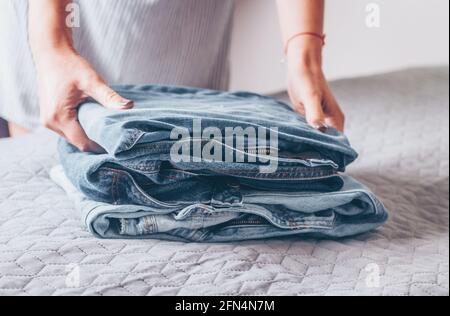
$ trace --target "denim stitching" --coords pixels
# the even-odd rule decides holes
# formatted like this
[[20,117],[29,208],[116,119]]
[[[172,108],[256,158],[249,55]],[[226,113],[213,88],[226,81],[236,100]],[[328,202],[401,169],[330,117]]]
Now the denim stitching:
[[[153,204],[158,204],[159,206],[163,206],[169,208],[175,208],[180,206],[178,205],[172,205],[147,196],[145,195],[141,192],[142,188],[141,188],[136,185],[135,187],[137,188],[140,195],[145,201],[150,203]],[[112,169],[108,168],[105,168],[116,174],[116,173],[124,177],[131,178],[133,181],[134,179],[129,173],[125,171]],[[114,190],[113,193],[114,195]]]
[[117,204],[118,203],[117,196],[118,198],[117,189],[117,184],[118,176],[117,172],[115,172],[113,171],[112,188],[112,194],[113,204]]

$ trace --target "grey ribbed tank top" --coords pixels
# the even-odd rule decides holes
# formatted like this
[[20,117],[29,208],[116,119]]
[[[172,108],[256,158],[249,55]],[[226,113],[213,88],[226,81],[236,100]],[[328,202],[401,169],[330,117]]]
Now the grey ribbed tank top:
[[[74,29],[74,40],[78,50],[110,84],[141,84],[145,83],[181,85],[215,89],[227,89],[229,78],[229,47],[233,10],[233,0],[78,0],[81,16],[80,27]],[[39,122],[39,109],[36,94],[36,76],[27,39],[27,0],[1,0],[0,5],[0,36],[2,40],[0,52],[0,116],[6,119],[27,128],[36,128]]]

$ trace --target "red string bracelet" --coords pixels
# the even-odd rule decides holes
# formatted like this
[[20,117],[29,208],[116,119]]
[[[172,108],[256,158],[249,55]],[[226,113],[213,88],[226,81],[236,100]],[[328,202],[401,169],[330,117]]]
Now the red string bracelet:
[[302,36],[312,36],[317,38],[321,40],[323,45],[325,45],[325,43],[326,35],[313,32],[302,32],[294,35],[287,40],[285,47],[285,53],[287,56],[289,48],[291,42],[295,39]]

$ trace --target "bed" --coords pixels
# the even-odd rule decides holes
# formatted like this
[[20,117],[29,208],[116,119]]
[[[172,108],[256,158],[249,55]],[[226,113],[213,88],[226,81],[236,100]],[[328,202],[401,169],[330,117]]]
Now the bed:
[[316,240],[295,238],[225,244],[189,244],[150,240],[142,241],[113,241],[96,239],[83,229],[74,206],[61,189],[50,180],[49,171],[57,162],[55,136],[43,129],[21,138],[0,140],[0,295],[243,295],[449,295],[449,67],[436,67],[408,70],[368,77],[336,81],[332,85],[348,117],[348,136],[361,155],[359,161],[349,169],[349,173],[370,187],[382,200],[390,211],[391,218],[385,226],[375,232],[342,240]]

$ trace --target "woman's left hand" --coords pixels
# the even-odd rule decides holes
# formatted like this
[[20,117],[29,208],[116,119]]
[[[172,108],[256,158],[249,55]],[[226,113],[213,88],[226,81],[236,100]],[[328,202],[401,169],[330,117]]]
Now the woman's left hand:
[[328,127],[333,127],[342,132],[344,131],[345,121],[345,116],[332,92],[323,72],[322,67],[322,45],[317,39],[305,37],[306,38],[299,39],[289,47],[288,58],[288,89],[291,101],[296,111],[306,116],[307,122],[313,127],[319,130],[323,131]]

